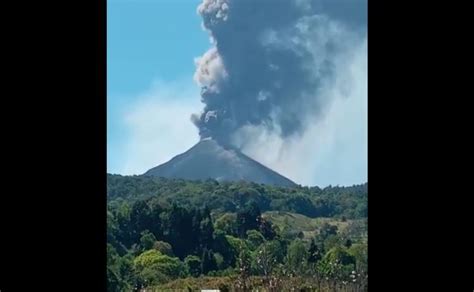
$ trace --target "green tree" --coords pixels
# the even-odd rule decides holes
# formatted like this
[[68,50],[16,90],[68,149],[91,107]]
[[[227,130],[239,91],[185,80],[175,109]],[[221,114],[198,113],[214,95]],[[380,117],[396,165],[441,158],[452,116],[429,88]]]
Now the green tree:
[[250,230],[248,231],[247,232],[247,241],[249,244],[250,249],[253,250],[257,249],[265,240],[264,236],[258,231],[256,230]]
[[237,266],[239,273],[239,274],[236,285],[239,290],[244,291],[249,291],[250,286],[249,279],[251,269],[251,265],[252,259],[250,255],[250,253],[248,249],[242,247],[240,250],[239,255],[237,261]]
[[338,234],[339,235],[330,235],[325,239],[324,243],[324,247],[326,251],[327,251],[333,248],[334,247],[344,245],[345,241],[343,237],[342,236]]
[[252,260],[252,267],[258,274],[262,275],[267,278],[271,275],[278,262],[282,262],[284,255],[284,251],[283,247],[279,241],[274,240],[262,243],[255,252],[255,256]]
[[355,258],[350,254],[348,252],[346,248],[342,246],[335,246],[328,251],[318,265],[322,275],[328,278],[333,289],[335,288],[337,282],[343,281],[347,281],[351,280],[350,276],[355,267]]
[[216,270],[223,270],[227,267],[223,255],[217,252],[216,252],[213,254],[216,265]]
[[263,219],[265,218],[260,217],[259,231],[266,239],[271,240],[272,240],[276,237],[277,233],[274,227],[270,221]]
[[202,218],[200,222],[199,231],[199,239],[200,247],[203,248],[208,248],[212,247],[214,229],[212,219],[210,214],[210,210],[207,206],[202,210],[200,218],[201,217]]
[[234,251],[234,253],[238,255],[244,250],[247,252],[250,252],[250,249],[246,241],[242,239],[228,235],[225,235],[225,237],[227,241],[230,246]]
[[149,228],[150,232],[151,232],[158,238],[163,238],[163,224],[161,218],[163,211],[163,207],[162,207],[157,199],[150,201],[150,209],[151,207],[150,214],[151,220]]
[[[229,241],[224,232],[220,230],[216,230],[214,234],[213,250],[214,250],[223,256],[223,262],[221,268],[226,268],[230,266],[235,266],[235,263],[238,256],[238,251]],[[231,237],[234,238],[236,237]]]
[[247,231],[253,229],[258,230],[259,228],[261,216],[261,212],[257,204],[253,201],[245,206],[246,207],[238,211],[237,216],[237,227],[239,235],[243,239],[245,236]]
[[299,274],[303,271],[306,266],[308,255],[308,253],[304,244],[302,240],[297,239],[292,241],[290,245],[288,246],[287,251],[287,256],[286,260],[288,267],[293,273],[297,273]]
[[214,271],[217,270],[217,264],[213,253],[212,250],[207,250],[209,249],[205,248],[204,247],[201,259],[201,272],[202,274],[206,274],[210,272],[210,271]]
[[107,291],[126,291],[129,287],[128,283],[124,280],[121,274],[121,261],[120,257],[115,249],[111,244],[107,244]]
[[156,241],[156,237],[151,233],[147,230],[146,230],[141,233],[140,243],[141,249],[142,250],[144,251],[152,249]]
[[236,214],[232,213],[225,213],[215,221],[215,229],[223,232],[228,235],[231,235],[236,236],[237,234]]
[[325,256],[326,259],[333,262],[338,261],[343,265],[348,265],[355,264],[355,258],[350,253],[349,254],[347,249],[342,246],[336,246],[329,250]]
[[142,231],[149,229],[152,225],[153,220],[151,214],[151,209],[146,201],[140,200],[134,203],[130,212],[130,226],[132,229],[132,237],[139,240]]
[[355,258],[356,268],[359,271],[367,271],[368,265],[368,250],[367,243],[360,243],[358,244],[354,244],[348,249],[348,253]]
[[113,267],[107,266],[107,284],[106,282],[108,292],[125,291],[126,291],[124,285],[115,269]]
[[186,257],[184,261],[188,274],[194,277],[198,277],[201,273],[201,262],[200,258],[194,255],[190,255]]
[[155,241],[152,247],[163,254],[170,256],[174,256],[173,249],[172,251],[172,247],[169,243],[162,241]]
[[316,263],[322,259],[322,253],[321,249],[317,246],[314,240],[315,239],[311,239],[310,247],[308,251],[309,256],[308,258],[308,262],[311,263]]
[[[134,267],[138,274],[140,280],[147,280],[148,284],[151,285],[159,284],[168,280],[177,278],[184,275],[185,268],[182,262],[177,258],[161,254],[159,251],[152,249],[142,253],[137,257],[135,259],[133,263]],[[155,275],[154,277],[150,279],[149,277]],[[153,283],[150,283],[151,280]]]
[[326,251],[339,244],[340,242],[340,237],[338,237],[338,230],[337,226],[333,225],[330,225],[330,224],[326,222],[320,227],[318,236],[316,237],[317,241],[317,243],[321,246],[324,251]]
[[192,212],[186,208],[174,204],[166,213],[165,218],[165,226],[164,230],[165,240],[171,244],[174,252],[179,258],[183,259],[185,256],[194,252],[199,244],[198,234],[195,233],[199,228],[199,222],[194,222]]
[[134,234],[134,226],[132,226],[130,217],[131,209],[127,202],[122,202],[118,204],[117,208],[113,210],[113,213],[116,224],[116,226],[118,229],[115,235],[116,239],[124,245],[124,246],[129,247],[132,245],[135,239],[133,236]]

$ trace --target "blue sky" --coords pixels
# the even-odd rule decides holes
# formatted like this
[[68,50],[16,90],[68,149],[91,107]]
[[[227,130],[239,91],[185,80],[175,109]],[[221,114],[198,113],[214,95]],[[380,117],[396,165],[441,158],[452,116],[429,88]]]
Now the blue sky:
[[200,27],[200,18],[196,12],[197,0],[109,0],[107,11],[107,37],[108,92],[113,95],[134,94],[149,86],[154,79],[158,77],[165,81],[175,80],[179,76],[192,75],[194,69],[193,58],[202,54],[209,47],[208,36]]
[[[194,59],[205,53],[211,47],[208,34],[201,29],[201,17],[195,12],[200,0],[108,0],[107,7],[107,167],[108,173],[140,174],[186,150],[199,140],[197,131],[189,118],[191,113],[199,112],[204,106],[200,103],[199,89],[192,79],[195,69]],[[354,57],[345,73],[354,75],[349,97],[335,102],[324,121],[311,127],[300,141],[294,141],[283,147],[281,141],[274,137],[265,137],[265,144],[256,144],[246,154],[301,184],[325,186],[330,185],[350,185],[367,181],[367,49],[366,39],[359,46],[354,48]],[[337,88],[329,94],[336,94]]]
[[190,87],[197,87],[193,84],[192,76],[195,69],[193,60],[207,50],[209,46],[209,37],[200,27],[201,20],[195,11],[199,1],[191,0],[108,0],[107,7],[107,83],[108,101],[107,112],[108,116],[107,143],[108,160],[107,165],[108,172],[119,173],[123,172],[123,162],[127,152],[126,146],[131,134],[129,128],[124,123],[123,117],[129,107],[137,101],[137,96],[142,94],[151,88],[153,83],[158,80],[165,83],[180,80],[183,85]]

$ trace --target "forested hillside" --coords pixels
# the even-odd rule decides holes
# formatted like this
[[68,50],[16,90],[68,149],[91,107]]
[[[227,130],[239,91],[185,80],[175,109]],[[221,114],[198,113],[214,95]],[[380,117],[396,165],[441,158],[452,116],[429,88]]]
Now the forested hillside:
[[107,221],[108,283],[109,291],[131,291],[145,288],[161,290],[214,288],[222,291],[247,290],[257,288],[273,291],[281,291],[293,288],[306,288],[310,290],[330,291],[348,289],[352,291],[366,291],[367,269],[367,184],[348,187],[329,187],[322,189],[315,187],[283,188],[244,182],[232,183],[219,183],[213,180],[201,181],[189,181],[137,176],[108,175],[107,195],[108,199]]
[[214,180],[198,181],[191,181],[176,179],[169,179],[140,176],[130,176],[108,175],[107,194],[109,202],[118,199],[122,199],[128,202],[150,198],[156,199],[164,205],[178,204],[187,207],[201,207],[206,205],[214,212],[236,212],[238,208],[251,201],[255,201],[262,211],[286,211],[298,213],[311,217],[331,217],[362,218],[367,216],[367,183],[349,187],[328,187],[321,189],[317,187],[304,187],[284,188],[265,185],[248,182],[220,183]]

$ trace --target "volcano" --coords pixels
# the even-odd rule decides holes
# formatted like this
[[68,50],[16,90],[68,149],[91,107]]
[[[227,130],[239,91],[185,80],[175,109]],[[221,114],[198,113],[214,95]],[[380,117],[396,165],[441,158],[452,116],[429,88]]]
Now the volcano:
[[193,180],[197,180],[214,179],[220,182],[225,181],[248,181],[277,186],[288,187],[297,186],[294,182],[263,165],[244,154],[236,148],[230,147],[224,147],[219,144],[212,138],[203,139],[187,151],[176,156],[167,162],[149,170],[142,175],[149,176],[172,178],[177,178]]

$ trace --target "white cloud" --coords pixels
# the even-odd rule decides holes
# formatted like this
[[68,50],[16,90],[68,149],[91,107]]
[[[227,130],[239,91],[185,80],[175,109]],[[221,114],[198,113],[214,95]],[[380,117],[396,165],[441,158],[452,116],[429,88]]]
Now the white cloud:
[[203,108],[199,95],[199,89],[191,82],[182,82],[170,83],[156,82],[149,91],[137,97],[135,102],[123,117],[128,131],[129,139],[126,144],[123,158],[113,158],[123,160],[120,173],[126,175],[141,174],[151,168],[167,161],[174,156],[187,150],[199,141],[198,130],[190,120],[191,113],[199,112]]

